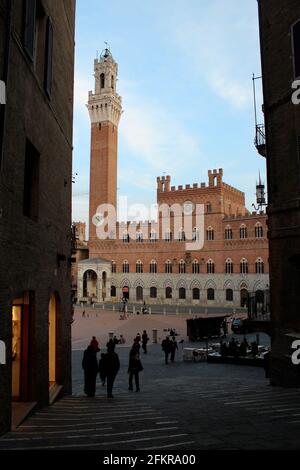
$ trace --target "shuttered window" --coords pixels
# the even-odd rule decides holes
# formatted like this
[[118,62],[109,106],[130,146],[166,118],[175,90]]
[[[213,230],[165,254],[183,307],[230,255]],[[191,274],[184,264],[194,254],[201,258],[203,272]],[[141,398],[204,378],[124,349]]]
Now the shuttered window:
[[34,61],[35,49],[35,43],[36,21],[36,0],[25,0],[25,16],[24,39],[24,47],[28,55],[32,61]]
[[46,93],[50,96],[52,91],[52,76],[53,54],[53,26],[50,16],[47,21],[46,38],[45,61],[45,80],[44,84]]

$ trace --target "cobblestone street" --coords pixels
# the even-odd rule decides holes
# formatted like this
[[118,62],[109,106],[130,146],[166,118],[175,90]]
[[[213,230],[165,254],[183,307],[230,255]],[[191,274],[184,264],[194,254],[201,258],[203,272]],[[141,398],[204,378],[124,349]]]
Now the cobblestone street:
[[139,394],[127,390],[127,381],[128,347],[118,347],[121,364],[121,368],[115,384],[114,399],[109,401],[106,397],[106,391],[98,381],[97,396],[93,399],[82,397],[83,379],[81,367],[82,351],[74,351],[73,358],[74,396],[64,398],[53,406],[36,413],[21,426],[18,431],[7,435],[0,441],[0,449],[39,449],[70,449],[75,448],[107,450],[162,449],[178,450],[207,449],[297,449],[300,443],[300,390],[295,390],[269,387],[262,368],[182,362],[180,350],[175,364],[165,365],[159,345],[150,345],[148,354],[142,356],[144,370],[141,375],[141,390]]

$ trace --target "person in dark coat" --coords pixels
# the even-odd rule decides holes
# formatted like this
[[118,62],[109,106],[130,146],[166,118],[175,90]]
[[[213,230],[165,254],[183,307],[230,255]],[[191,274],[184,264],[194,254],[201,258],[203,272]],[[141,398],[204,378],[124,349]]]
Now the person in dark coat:
[[129,373],[129,386],[128,390],[133,391],[133,376],[135,380],[136,389],[136,393],[140,391],[139,380],[139,374],[143,369],[143,367],[138,353],[132,352],[131,351],[129,358],[128,375]]
[[142,336],[142,348],[145,354],[147,353],[147,344],[149,340],[146,330],[144,330]]
[[116,345],[114,339],[110,338],[107,344],[106,345],[107,349],[114,350]]
[[132,346],[131,351],[135,351],[134,352],[139,354],[140,349],[140,345],[139,340],[138,342],[136,338],[135,338]]
[[103,386],[105,386],[106,378],[105,358],[105,354],[103,352],[99,361],[99,373],[100,379],[102,383]]
[[84,352],[82,363],[82,367],[84,371],[84,390],[85,394],[89,397],[94,397],[96,390],[96,381],[98,370],[98,364],[96,352],[90,345]]
[[175,338],[175,336],[173,336],[171,341],[170,342],[171,361],[172,362],[174,362],[175,358],[175,355],[177,349],[178,351],[178,346],[177,342]]
[[120,368],[120,363],[118,355],[114,352],[114,348],[110,347],[107,350],[107,355],[106,353],[104,359],[105,369],[105,373],[107,381],[107,397],[109,398],[113,398],[112,392],[115,379],[117,375]]
[[164,351],[165,355],[165,364],[168,364],[168,358],[171,351],[171,342],[169,338],[170,337],[165,337],[167,338],[162,341],[162,350]]

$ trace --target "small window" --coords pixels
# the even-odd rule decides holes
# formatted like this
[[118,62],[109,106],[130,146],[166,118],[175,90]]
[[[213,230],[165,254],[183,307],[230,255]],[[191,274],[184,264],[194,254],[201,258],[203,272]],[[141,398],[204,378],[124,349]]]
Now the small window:
[[240,273],[243,274],[248,274],[249,269],[248,268],[248,261],[246,259],[242,259],[240,263]]
[[179,274],[185,274],[186,272],[186,265],[184,260],[181,260],[179,264]]
[[293,39],[293,43],[294,63],[295,77],[298,78],[300,77],[300,19],[293,27],[293,35],[292,33]]
[[194,260],[192,264],[192,273],[195,274],[199,274],[200,272],[200,265],[198,260]]
[[116,262],[114,261],[112,261],[111,268],[112,273],[116,273]]
[[225,230],[225,239],[228,240],[232,240],[233,238],[233,232],[231,228],[229,227],[228,226]]
[[179,289],[179,299],[182,300],[186,299],[186,289],[182,287],[180,288]]
[[206,211],[207,213],[211,213],[212,211],[212,206],[210,202],[206,203]]
[[233,263],[231,259],[227,259],[226,261],[225,270],[226,274],[233,274]]
[[167,287],[166,289],[165,296],[166,294],[166,299],[172,299],[172,289],[171,287]]
[[27,140],[26,145],[25,157],[24,180],[23,207],[23,214],[28,217],[34,220],[38,220],[39,200],[39,171],[40,155],[39,153],[29,140]]
[[255,237],[258,238],[263,238],[263,227],[259,224],[255,226]]
[[247,237],[247,227],[243,225],[240,228],[240,239],[246,239]]
[[167,274],[171,274],[172,272],[172,263],[171,261],[167,261],[165,265],[165,271]]
[[127,260],[123,262],[123,273],[129,273],[129,264]]
[[213,241],[214,239],[214,231],[212,227],[209,227],[207,230],[207,240],[209,241]]
[[200,289],[198,288],[193,288],[193,300],[200,300]]
[[214,274],[215,270],[215,266],[213,261],[211,260],[209,260],[207,264],[207,273],[210,274]]
[[143,265],[142,261],[138,260],[136,264],[136,273],[143,273]]
[[157,273],[157,262],[154,260],[152,260],[150,264],[150,273]]
[[50,16],[47,21],[46,34],[46,40],[45,63],[45,73],[44,84],[45,90],[48,96],[50,97],[52,90],[52,76],[53,54],[53,27],[52,22]]
[[101,89],[105,88],[105,75],[103,72],[100,76],[100,85]]
[[111,286],[111,297],[116,297],[116,287],[115,286]]
[[35,52],[36,18],[36,0],[25,0],[25,14],[24,37],[24,48],[33,63],[34,60]]
[[264,264],[263,260],[259,258],[259,259],[256,260],[256,274],[263,274],[264,272]]

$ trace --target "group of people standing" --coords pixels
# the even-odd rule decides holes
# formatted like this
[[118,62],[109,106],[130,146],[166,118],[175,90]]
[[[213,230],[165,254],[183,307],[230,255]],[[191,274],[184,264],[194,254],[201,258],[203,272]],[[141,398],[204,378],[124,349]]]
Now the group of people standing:
[[174,362],[176,350],[178,350],[178,345],[175,336],[171,336],[172,340],[168,335],[162,342],[161,347],[162,345],[162,349],[165,355],[165,364],[168,364],[169,354],[171,357],[171,362]]
[[96,383],[98,372],[103,386],[107,383],[107,398],[113,398],[112,391],[114,382],[120,368],[120,363],[118,355],[115,351],[115,344],[113,341],[107,343],[107,352],[101,354],[101,358],[98,364],[97,354],[100,350],[98,342],[94,336],[91,342],[87,349],[85,350],[82,362],[82,366],[84,371],[84,392],[89,397],[94,397],[96,392]]
[[[107,385],[107,398],[113,398],[113,394],[112,394],[114,382],[120,368],[120,362],[118,354],[115,351],[116,343],[115,339],[110,339],[106,345],[107,353],[102,353],[98,364],[97,353],[100,352],[99,344],[95,336],[93,337],[90,344],[84,352],[82,363],[82,367],[84,371],[84,392],[89,397],[94,397],[96,392],[96,384],[98,372],[103,386]],[[143,368],[140,358],[140,342],[142,342],[142,348],[145,354],[147,353],[147,344],[149,340],[146,330],[145,329],[142,336],[138,333],[134,340],[132,347],[129,354],[129,363],[128,367],[129,381],[129,390],[133,391],[133,379],[135,380],[136,392],[140,392],[139,374],[143,369]]]

